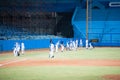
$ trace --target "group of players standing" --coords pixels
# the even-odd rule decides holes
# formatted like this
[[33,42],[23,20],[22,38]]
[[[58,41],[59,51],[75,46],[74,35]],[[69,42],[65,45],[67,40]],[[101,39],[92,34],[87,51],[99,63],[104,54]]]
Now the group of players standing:
[[[64,45],[63,41],[58,41],[55,45],[51,39],[50,42],[50,47],[49,45],[50,50],[49,54],[49,58],[54,58],[54,52],[56,52],[57,54],[59,47],[61,48],[61,52],[63,52],[66,47],[67,52],[68,51],[77,50],[79,46],[80,47],[82,48],[83,46],[83,41],[81,38],[78,42],[78,39],[74,40],[70,40],[66,42],[66,45]],[[92,44],[88,42],[88,41],[87,39],[85,45],[86,49],[90,49],[88,48],[92,49],[93,48]]]
[[[66,43],[65,45],[63,41],[60,41],[58,40],[55,45],[52,40],[50,40],[50,44],[49,47],[50,51],[49,54],[49,58],[54,58],[54,52],[58,53],[59,47],[60,49],[60,51],[63,52],[65,48],[68,52],[69,51],[75,50],[75,52],[78,48],[78,47],[82,48],[83,46],[83,41],[81,38],[80,40],[76,39],[77,40],[72,40],[66,41]],[[21,46],[17,41],[14,46],[13,52],[14,56],[20,56],[20,54],[24,54],[25,46],[23,42],[22,41]],[[88,41],[87,39],[85,45],[86,49],[90,49],[88,48],[92,49],[93,48],[92,44],[88,42]]]
[[14,45],[14,47],[13,52],[14,56],[20,56],[20,50],[22,55],[23,53],[24,55],[25,46],[23,42],[22,41],[21,46],[17,41]]

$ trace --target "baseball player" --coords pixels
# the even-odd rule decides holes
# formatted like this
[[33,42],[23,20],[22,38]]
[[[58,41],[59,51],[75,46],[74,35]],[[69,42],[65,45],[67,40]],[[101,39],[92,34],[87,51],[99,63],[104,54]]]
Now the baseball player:
[[23,42],[21,44],[21,53],[24,54],[25,46]]
[[65,51],[64,50],[64,44],[62,40],[61,42],[61,52]]
[[14,56],[20,56],[20,52],[19,54],[20,50],[20,46],[18,42],[15,43],[14,51],[13,49]]
[[78,46],[78,42],[77,38],[75,42],[76,49],[77,51]]
[[88,40],[86,38],[86,49],[88,49]]
[[18,42],[16,43],[17,55],[20,56],[20,46]]
[[73,48],[73,44],[71,39],[70,41],[70,45],[69,46],[71,51]]
[[72,41],[73,46],[72,49],[75,50],[76,50],[76,46],[75,41]]
[[92,49],[93,49],[93,47],[91,43],[89,43],[89,48]]
[[83,43],[81,38],[80,40],[80,45],[81,49],[83,47]]
[[14,56],[17,56],[17,50],[15,46],[14,47],[13,52]]
[[54,58],[54,45],[51,41],[50,46],[49,58]]
[[60,41],[58,41],[55,46],[56,53],[57,51],[58,53],[59,42]]
[[67,51],[70,50],[69,41],[67,41],[66,44],[66,49]]

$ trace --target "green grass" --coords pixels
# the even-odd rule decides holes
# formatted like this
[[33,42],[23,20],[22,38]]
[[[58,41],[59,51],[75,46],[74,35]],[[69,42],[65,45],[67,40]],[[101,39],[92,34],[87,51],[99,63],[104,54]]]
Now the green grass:
[[[80,49],[76,51],[66,51],[62,52],[58,51],[60,52],[54,54],[55,56],[55,58],[59,59],[63,58],[61,59],[107,59],[120,60],[120,48],[96,48],[91,50],[83,49],[85,48],[81,49]],[[25,53],[27,54],[23,55],[19,56],[21,57],[14,57],[11,51],[11,54],[6,54],[1,56],[1,53],[0,56],[0,61],[5,60],[14,59],[18,58],[16,59],[22,58],[26,58],[41,59],[48,59],[49,50],[44,51],[40,51],[36,50],[38,51],[32,51],[31,52],[29,51]]]
[[[120,75],[120,67],[118,66],[64,66],[60,65],[62,66],[28,66],[8,67],[0,67],[0,80],[108,80],[102,77],[105,75]],[[120,48],[96,48],[92,50],[81,49],[76,51],[67,51],[63,52],[55,53],[55,59],[95,59],[104,60],[102,59],[109,60],[120,60]],[[38,51],[26,52],[26,54],[19,57],[14,57],[13,54],[7,54],[1,55],[0,53],[0,61],[8,60],[12,60],[16,59],[17,60],[25,58],[36,59],[48,59],[49,50],[45,51]]]
[[49,67],[43,66],[41,67],[39,66],[35,67],[14,67],[4,68],[0,68],[0,80],[106,80],[102,77],[105,75],[114,74],[114,75],[116,74],[120,74],[120,67],[93,67],[83,66],[79,67],[75,66],[48,66]]

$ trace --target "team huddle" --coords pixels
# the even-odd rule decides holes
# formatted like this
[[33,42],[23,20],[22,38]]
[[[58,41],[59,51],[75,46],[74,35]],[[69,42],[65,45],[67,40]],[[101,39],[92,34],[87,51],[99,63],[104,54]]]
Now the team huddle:
[[[83,46],[83,42],[81,38],[78,42],[78,39],[74,40],[71,40],[66,42],[66,43],[65,45],[63,41],[58,41],[55,45],[54,43],[51,39],[50,42],[50,47],[49,45],[50,50],[49,54],[49,58],[54,58],[54,52],[56,52],[57,54],[59,47],[62,53],[63,52],[65,48],[67,51],[77,50],[79,46],[80,47],[82,48]],[[92,44],[88,42],[88,41],[87,39],[85,45],[86,49],[90,49],[88,48],[92,49],[93,48]]]

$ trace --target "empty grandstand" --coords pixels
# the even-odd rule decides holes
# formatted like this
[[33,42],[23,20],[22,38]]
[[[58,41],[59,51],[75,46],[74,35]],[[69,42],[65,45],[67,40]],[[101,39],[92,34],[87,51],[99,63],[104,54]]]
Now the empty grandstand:
[[[10,0],[12,1],[6,0],[8,1],[1,0],[0,3],[0,32],[1,30],[0,35],[1,35],[0,39],[6,39],[4,40],[15,39],[39,39],[43,38],[44,39],[52,37],[54,38],[63,37],[73,37],[73,33],[72,29],[71,20],[72,15],[74,8],[77,3],[76,1],[72,0],[70,2],[66,1],[59,1],[53,0],[49,1],[41,0],[33,1],[35,0],[26,0],[22,1],[18,0]],[[68,28],[68,32],[62,31],[65,29],[63,28]],[[62,4],[64,8],[65,9],[61,8],[61,6]],[[70,5],[65,7],[67,8],[64,7],[65,5]],[[66,11],[63,11],[64,10]]]
[[[119,5],[117,8],[117,6],[113,8],[114,7],[109,6],[109,3],[113,0],[101,1],[96,1],[92,0],[94,1],[89,0],[88,16],[88,38],[89,40],[96,39],[98,40],[100,44],[97,45],[104,45],[105,47],[105,43],[108,47],[108,45],[112,45],[119,44],[120,42],[120,26],[119,28],[120,24],[120,18],[119,11],[120,13],[120,9]],[[75,34],[74,32],[74,37],[79,38],[77,37],[86,38],[86,28],[85,26],[87,25],[86,22],[86,7],[84,6],[82,7],[76,7],[74,14],[72,18],[72,23],[74,30]],[[84,2],[82,3],[87,3],[85,2]]]
[[[83,38],[81,39],[85,40],[87,36],[89,41],[95,41],[95,46],[120,46],[120,14],[119,16],[120,11],[119,0],[21,0],[0,0],[0,51],[4,50],[4,48],[5,43],[12,41],[12,42],[8,49],[5,49],[6,50],[11,50],[10,46],[11,47],[15,41],[22,42],[22,41],[28,43],[27,40],[30,40],[36,43],[33,44],[37,44],[38,42],[34,40],[39,40],[46,41],[47,39],[47,44],[43,44],[48,45],[49,39],[53,39],[57,40],[61,39],[64,40],[64,38],[70,39],[70,38],[74,39],[78,39]],[[88,1],[88,18],[86,12],[87,5],[86,2]],[[87,17],[88,19],[88,30],[87,32],[86,25],[87,27],[86,21]],[[39,46],[36,48],[40,48],[44,46]],[[32,47],[28,47],[28,49],[31,49]],[[44,47],[47,48],[45,47],[49,47],[47,46]],[[88,35],[85,34],[87,33]]]

